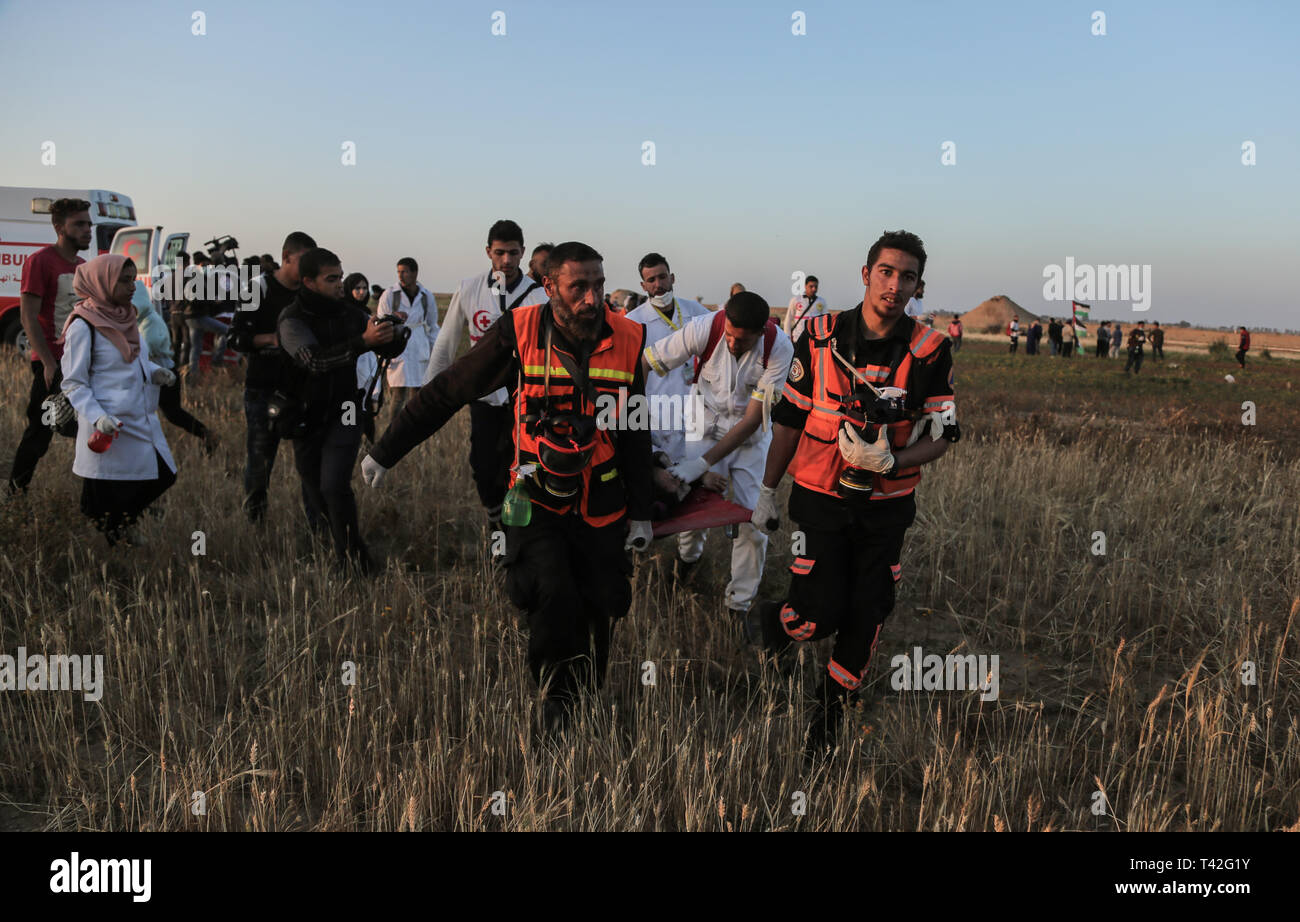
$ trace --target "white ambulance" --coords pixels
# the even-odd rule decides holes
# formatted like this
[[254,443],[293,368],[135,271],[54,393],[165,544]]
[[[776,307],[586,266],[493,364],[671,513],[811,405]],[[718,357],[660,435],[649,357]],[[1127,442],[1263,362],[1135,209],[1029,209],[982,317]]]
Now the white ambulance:
[[89,201],[93,232],[91,248],[82,257],[89,258],[109,252],[118,230],[137,225],[134,205],[129,197],[112,191],[98,190],[0,186],[0,342],[26,350],[26,337],[21,325],[19,303],[23,265],[30,256],[43,247],[57,242],[49,213],[51,204],[59,198],[77,198]]

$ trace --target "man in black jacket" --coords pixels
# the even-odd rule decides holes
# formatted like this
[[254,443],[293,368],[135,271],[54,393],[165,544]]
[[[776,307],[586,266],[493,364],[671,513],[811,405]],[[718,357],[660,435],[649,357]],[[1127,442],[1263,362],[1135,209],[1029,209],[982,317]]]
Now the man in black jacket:
[[[232,321],[230,342],[233,349],[248,355],[244,393],[244,405],[247,424],[247,457],[244,475],[245,511],[254,523],[260,522],[266,514],[270,481],[280,439],[270,427],[268,408],[275,391],[282,386],[283,360],[277,329],[279,314],[292,302],[300,284],[298,261],[302,254],[316,246],[315,241],[304,232],[292,232],[283,242],[281,267],[274,274],[261,274],[255,282],[258,297],[242,304]],[[303,502],[309,524],[315,529],[323,526],[324,512],[304,490]]]
[[391,358],[403,351],[405,339],[396,335],[396,324],[370,316],[364,309],[344,302],[340,258],[324,248],[312,248],[298,258],[301,286],[293,302],[281,313],[278,324],[279,342],[286,356],[283,392],[298,401],[302,432],[294,441],[295,464],[306,494],[326,512],[337,558],[345,565],[350,557],[365,574],[372,573],[372,563],[360,535],[357,510],[350,480],[362,434],[362,410],[357,401],[356,358],[370,349],[382,358]]
[[1050,347],[1050,355],[1055,356],[1063,355],[1063,325],[1055,318],[1051,318],[1048,327],[1048,335]]

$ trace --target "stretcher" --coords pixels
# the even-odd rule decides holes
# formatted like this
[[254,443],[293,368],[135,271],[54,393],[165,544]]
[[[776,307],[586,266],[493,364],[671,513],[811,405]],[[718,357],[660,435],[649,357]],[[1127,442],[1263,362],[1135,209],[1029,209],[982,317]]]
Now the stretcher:
[[684,499],[669,510],[669,517],[653,521],[653,537],[658,538],[685,531],[698,530],[750,521],[752,514],[751,510],[725,499],[721,494],[696,486]]

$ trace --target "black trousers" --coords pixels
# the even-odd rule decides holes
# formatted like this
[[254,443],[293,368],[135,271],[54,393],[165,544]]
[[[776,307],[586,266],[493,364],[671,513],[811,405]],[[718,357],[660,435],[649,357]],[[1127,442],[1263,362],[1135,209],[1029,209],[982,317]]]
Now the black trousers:
[[115,544],[138,518],[141,513],[175,483],[176,475],[167,465],[160,454],[155,450],[158,476],[149,480],[108,480],[84,478],[80,506],[81,510],[105,536],[110,545]]
[[1235,354],[1236,359],[1243,370],[1246,364],[1245,361],[1247,350],[1239,349]]
[[483,506],[494,519],[499,518],[513,453],[513,440],[512,436],[513,410],[510,405],[495,407],[476,400],[470,404],[471,427],[469,460],[477,493]]
[[170,386],[160,387],[158,405],[165,419],[190,434],[202,438],[206,435],[207,429],[203,424],[181,406],[181,382],[178,376],[176,381]]
[[359,421],[349,424],[344,423],[341,414],[333,413],[327,421],[293,442],[295,467],[301,479],[304,497],[312,506],[325,512],[337,559],[343,564],[352,558],[364,572],[370,572],[371,564],[366,547],[361,538],[357,508],[351,485],[352,474],[361,440],[362,428]]
[[[244,393],[245,412],[247,424],[247,455],[244,476],[245,501],[243,506],[251,522],[257,523],[264,519],[268,505],[269,487],[280,439],[270,428],[268,405],[274,389],[246,387]],[[304,485],[302,491],[304,510],[309,525],[315,530],[324,527],[325,513],[314,494],[310,494]]]
[[168,322],[173,346],[173,356],[174,368],[178,375],[186,365],[190,351],[190,343],[189,330],[184,308],[182,307],[170,313]]
[[37,359],[31,362],[33,377],[26,411],[27,425],[21,437],[13,460],[9,481],[9,489],[26,491],[32,479],[37,464],[48,450],[54,431],[52,426],[45,425],[42,419],[45,411],[42,405],[46,398],[59,390],[61,372],[57,370],[52,388],[46,388],[44,377],[44,364]]
[[779,614],[783,629],[795,641],[811,641],[834,635],[835,640],[828,668],[829,678],[847,691],[856,691],[865,676],[883,623],[894,607],[896,582],[901,575],[901,553],[905,534],[915,518],[915,501],[911,495],[894,500],[848,502],[818,495],[797,486],[791,496],[790,514],[805,536],[804,552],[792,563],[790,589]]
[[1153,356],[1153,360],[1159,360],[1163,361],[1164,356],[1163,353],[1163,348],[1162,344],[1152,344]]
[[598,529],[576,516],[554,514],[534,504],[530,525],[523,527],[507,526],[506,590],[513,603],[526,613],[529,626],[529,667],[535,681],[552,698],[568,702],[583,688],[594,690],[602,686],[606,672],[614,622],[626,614],[631,603],[630,575],[633,567],[624,549],[627,527],[624,519]]
[[1129,352],[1125,368],[1126,375],[1131,368],[1135,374],[1140,374],[1140,369],[1144,356],[1142,350]]

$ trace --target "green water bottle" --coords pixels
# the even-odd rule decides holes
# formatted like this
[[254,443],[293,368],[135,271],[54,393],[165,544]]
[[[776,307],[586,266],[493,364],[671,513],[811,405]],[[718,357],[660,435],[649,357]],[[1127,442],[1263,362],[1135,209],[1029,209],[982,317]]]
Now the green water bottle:
[[506,526],[523,527],[528,526],[531,520],[531,502],[525,483],[526,476],[532,472],[532,466],[526,466],[526,470],[522,468],[517,472],[517,476],[514,484],[507,493],[502,505],[502,521]]

